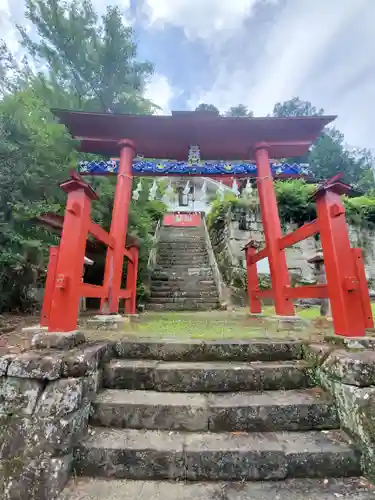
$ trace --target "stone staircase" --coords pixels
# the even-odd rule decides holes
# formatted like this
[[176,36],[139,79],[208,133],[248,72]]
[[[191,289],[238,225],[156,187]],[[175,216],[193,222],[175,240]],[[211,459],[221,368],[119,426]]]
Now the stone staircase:
[[132,499],[181,500],[333,500],[341,497],[347,500],[371,500],[374,491],[362,489],[359,477],[361,473],[359,453],[340,429],[335,405],[328,395],[314,385],[309,375],[309,363],[301,359],[302,347],[299,342],[201,342],[197,341],[175,342],[158,340],[131,341],[127,340],[116,343],[117,358],[108,362],[104,369],[103,388],[93,403],[89,433],[76,451],[75,470],[80,479],[73,481],[62,494],[61,500],[128,500]]
[[151,295],[146,309],[153,310],[208,310],[218,308],[220,304],[216,285],[213,276],[213,272],[210,266],[203,225],[199,227],[184,228],[174,227],[161,227],[156,257],[156,265],[152,273],[151,286]]

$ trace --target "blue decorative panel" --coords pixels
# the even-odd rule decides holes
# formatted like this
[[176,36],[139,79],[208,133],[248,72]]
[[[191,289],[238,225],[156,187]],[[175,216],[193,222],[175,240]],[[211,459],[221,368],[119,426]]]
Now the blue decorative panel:
[[[256,165],[248,162],[233,162],[231,163],[219,161],[201,161],[198,163],[193,163],[171,160],[160,160],[140,158],[136,158],[133,163],[133,174],[136,176],[158,176],[162,175],[167,176],[177,175],[182,176],[204,176],[208,177],[225,175],[236,176],[255,176],[257,172]],[[101,175],[116,174],[118,170],[118,160],[105,160],[101,161],[89,161],[80,162],[78,172],[83,175]],[[272,172],[276,176],[306,176],[311,175],[308,164],[291,164],[271,163]]]

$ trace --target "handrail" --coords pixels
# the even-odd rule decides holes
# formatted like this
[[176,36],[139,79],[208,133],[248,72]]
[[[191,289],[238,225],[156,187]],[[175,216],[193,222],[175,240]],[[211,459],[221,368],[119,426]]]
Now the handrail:
[[147,268],[152,268],[155,266],[156,260],[156,256],[157,252],[156,249],[156,245],[159,240],[160,233],[161,229],[161,220],[160,218],[157,224],[153,238],[152,244],[152,248],[151,248],[148,260]]

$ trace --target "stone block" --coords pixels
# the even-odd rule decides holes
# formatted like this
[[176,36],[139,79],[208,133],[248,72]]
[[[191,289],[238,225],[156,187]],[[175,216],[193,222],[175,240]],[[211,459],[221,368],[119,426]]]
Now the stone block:
[[63,357],[63,376],[68,377],[81,377],[89,374],[96,370],[113,357],[114,353],[113,343],[107,342],[99,342],[92,344],[86,344],[65,353]]
[[217,434],[194,434],[186,437],[185,451],[186,471],[186,478],[190,480],[247,480],[284,479],[287,474],[287,464],[284,452],[279,443],[266,435],[249,435]]
[[122,430],[120,434],[115,431],[110,431],[95,429],[91,437],[84,441],[77,450],[76,463],[75,467],[77,472],[82,475],[106,477],[141,479],[174,479],[183,477],[184,473],[183,446],[183,440],[177,433],[171,432],[146,431]]
[[66,350],[71,349],[85,342],[85,337],[83,332],[79,331],[74,331],[70,332],[44,332],[38,333],[33,337],[32,342],[32,349],[51,349]]
[[322,343],[322,344],[316,343],[318,344],[307,344],[303,346],[303,351],[304,357],[307,361],[312,363],[315,366],[320,366],[334,349],[331,345]]
[[172,393],[161,393],[152,391],[110,390],[99,394],[93,403],[93,412],[90,420],[92,424],[108,427],[120,427],[138,429],[153,429],[199,431],[208,430],[208,416],[207,399],[204,395],[196,394]]
[[0,416],[13,415],[31,415],[35,408],[38,400],[43,391],[43,387],[42,383],[36,380],[22,379],[15,377],[4,377],[0,379]]
[[83,380],[80,378],[68,378],[50,382],[46,387],[39,401],[35,410],[35,415],[39,417],[44,417],[49,416],[60,417],[78,410],[81,404],[83,396]]
[[91,373],[87,374],[83,379],[83,396],[85,401],[89,401],[91,402],[99,391],[102,385],[103,374],[103,370],[96,370]]
[[327,358],[322,365],[321,369],[323,373],[334,380],[340,381],[345,384],[353,385],[363,387],[375,385],[375,351],[364,351],[350,352],[343,350],[335,350]]
[[14,354],[6,353],[1,355],[0,356],[0,377],[6,376],[8,368],[11,362],[15,357],[16,355]]
[[18,354],[11,362],[8,368],[8,376],[31,379],[50,380],[56,380],[62,375],[63,363],[62,356],[56,353],[49,353],[33,351]]
[[120,359],[116,360],[113,360],[104,367],[104,387],[108,388],[123,389],[134,389],[139,390],[150,389],[154,389],[155,384],[154,379],[154,373],[155,369],[158,364],[158,361],[145,360],[125,360]]

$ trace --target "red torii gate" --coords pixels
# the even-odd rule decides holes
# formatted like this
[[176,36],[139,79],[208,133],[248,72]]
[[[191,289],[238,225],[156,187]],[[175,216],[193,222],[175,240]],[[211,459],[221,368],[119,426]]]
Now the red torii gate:
[[[102,306],[107,305],[110,313],[117,313],[120,298],[128,299],[127,313],[135,313],[135,287],[137,272],[137,251],[124,249],[126,237],[133,176],[133,161],[137,151],[147,158],[170,158],[185,162],[190,145],[199,145],[202,160],[246,161],[255,160],[257,169],[256,174],[266,247],[258,253],[250,244],[246,251],[247,258],[250,308],[252,313],[261,312],[260,299],[271,295],[274,301],[276,314],[283,316],[295,315],[292,299],[299,297],[330,297],[336,334],[351,336],[364,335],[366,327],[372,326],[372,316],[362,260],[359,249],[351,250],[343,207],[340,197],[345,191],[343,183],[333,183],[319,189],[316,194],[318,218],[313,224],[306,225],[287,236],[283,236],[278,211],[270,159],[303,156],[325,126],[336,117],[329,116],[281,118],[245,118],[219,117],[210,113],[178,112],[168,116],[143,116],[77,112],[61,110],[53,110],[60,120],[80,142],[80,151],[119,158],[118,172],[111,226],[109,234],[90,221],[90,205],[96,194],[78,175],[62,185],[68,196],[68,201],[59,251],[53,267],[47,278],[45,306],[45,321],[50,331],[71,331],[77,327],[79,296],[100,297]],[[328,286],[291,288],[284,248],[320,231],[326,266]],[[81,283],[85,245],[89,232],[108,245],[103,287],[95,287]],[[255,263],[265,257],[269,259],[272,283],[272,291],[260,292]],[[127,290],[120,290],[124,256],[129,258]],[[211,175],[210,173],[198,174],[187,171],[187,175]],[[171,175],[162,171],[150,175]],[[234,177],[233,173],[229,171],[222,174]]]

